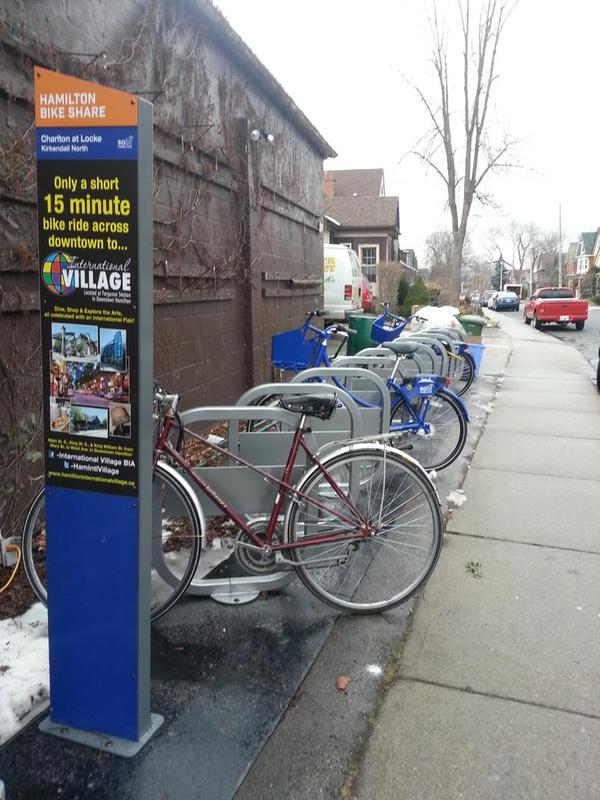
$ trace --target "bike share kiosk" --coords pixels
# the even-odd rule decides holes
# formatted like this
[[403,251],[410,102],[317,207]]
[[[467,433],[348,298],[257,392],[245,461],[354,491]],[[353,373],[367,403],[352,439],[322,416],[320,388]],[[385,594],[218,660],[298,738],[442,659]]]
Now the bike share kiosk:
[[152,483],[152,105],[132,95],[36,67],[34,73],[37,167],[41,329],[43,380],[46,533],[50,674],[50,716],[39,726],[42,731],[125,756],[134,755],[162,723],[162,718],[150,712],[150,578]]

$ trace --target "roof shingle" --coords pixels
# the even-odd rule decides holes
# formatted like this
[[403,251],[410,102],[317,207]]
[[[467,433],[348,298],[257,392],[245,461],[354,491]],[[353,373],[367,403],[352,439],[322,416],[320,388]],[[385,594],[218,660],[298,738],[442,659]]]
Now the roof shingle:
[[593,250],[595,235],[596,237],[596,232],[594,231],[592,232],[583,232],[582,237],[584,249],[584,253],[587,255],[591,254]]
[[325,180],[331,183],[333,180],[333,186],[332,197],[353,197],[355,194],[361,197],[377,197],[381,196],[381,192],[383,179],[383,168],[373,169],[333,170],[325,171]]
[[398,197],[362,197],[339,197],[325,198],[325,213],[339,221],[344,228],[383,228],[399,230],[399,202]]

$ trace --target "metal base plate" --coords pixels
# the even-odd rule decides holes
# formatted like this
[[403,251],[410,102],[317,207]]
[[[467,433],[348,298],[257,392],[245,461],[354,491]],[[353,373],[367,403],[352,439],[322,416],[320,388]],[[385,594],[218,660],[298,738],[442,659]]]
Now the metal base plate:
[[234,605],[240,605],[251,602],[259,597],[259,591],[254,591],[244,592],[233,590],[229,592],[213,592],[210,596],[213,601],[223,604]]
[[92,732],[55,723],[48,717],[39,724],[39,730],[46,733],[68,741],[87,746],[123,757],[130,758],[136,755],[156,732],[163,723],[165,719],[160,715],[152,713],[150,727],[139,740],[134,741]]

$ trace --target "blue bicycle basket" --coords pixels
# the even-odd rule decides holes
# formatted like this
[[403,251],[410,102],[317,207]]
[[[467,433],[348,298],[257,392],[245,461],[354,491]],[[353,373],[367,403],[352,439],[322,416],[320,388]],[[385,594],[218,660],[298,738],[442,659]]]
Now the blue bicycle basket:
[[319,341],[317,336],[305,337],[302,329],[296,329],[272,335],[271,358],[272,366],[280,369],[292,371],[299,371],[310,367]]
[[402,317],[386,312],[385,312],[373,322],[371,333],[371,339],[376,342],[381,343],[394,340],[399,336],[408,321]]

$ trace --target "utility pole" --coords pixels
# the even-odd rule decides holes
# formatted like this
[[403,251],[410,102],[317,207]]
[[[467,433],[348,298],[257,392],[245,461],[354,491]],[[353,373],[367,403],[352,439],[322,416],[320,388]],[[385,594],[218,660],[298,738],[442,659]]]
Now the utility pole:
[[562,229],[561,208],[561,204],[559,201],[559,241],[558,246],[559,250],[558,255],[558,266],[559,284],[559,288],[562,287],[563,278],[562,273]]
[[535,251],[533,248],[530,254],[530,277],[529,296],[531,297],[534,292],[533,283],[534,269]]

